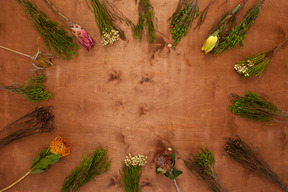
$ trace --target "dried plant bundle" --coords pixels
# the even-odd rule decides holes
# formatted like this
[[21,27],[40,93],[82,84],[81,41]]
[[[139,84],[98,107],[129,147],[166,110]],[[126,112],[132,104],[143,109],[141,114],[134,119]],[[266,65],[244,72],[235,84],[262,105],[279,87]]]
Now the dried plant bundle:
[[50,133],[54,131],[55,129],[53,122],[54,120],[54,116],[52,113],[52,107],[40,107],[18,119],[12,123],[3,128],[0,132],[1,137],[0,138],[0,147],[6,146],[7,145],[16,140],[36,134],[45,133]]
[[[147,28],[148,36],[148,42],[151,43],[155,42],[156,35],[155,34],[155,26],[154,22],[155,22],[157,27],[157,17],[155,20],[155,14],[154,9],[151,3],[150,4],[150,0],[139,0],[138,5],[138,22],[133,31],[133,36],[135,37],[139,37],[139,41],[141,42],[144,30],[144,26],[145,27]],[[135,0],[135,3],[137,3],[137,0]]]
[[236,94],[232,94],[231,104],[228,109],[230,110],[241,117],[261,121],[272,122],[270,121],[282,122],[286,122],[288,117],[288,116],[287,112],[279,110],[274,104],[268,101],[264,98],[255,93],[248,91],[247,91],[244,97],[242,97]]
[[271,50],[261,52],[244,58],[244,60],[240,61],[238,61],[234,67],[234,68],[241,76],[241,78],[245,78],[253,76],[261,76],[261,74],[265,71],[268,66],[270,62],[270,61],[274,55],[274,54],[279,47],[288,41],[288,39],[286,39]]
[[6,90],[13,93],[20,95],[24,97],[28,100],[32,102],[38,102],[52,98],[54,95],[53,93],[49,93],[46,89],[45,91],[45,87],[42,83],[47,79],[47,77],[43,75],[39,75],[26,81],[26,83],[29,85],[13,84],[8,86],[4,86],[0,87],[0,90]]
[[82,158],[82,159],[79,166],[75,168],[71,174],[66,178],[64,183],[61,189],[61,192],[76,192],[88,182],[93,180],[96,176],[101,174],[107,172],[110,166],[111,162],[106,155],[107,151],[106,149],[103,150],[99,148],[99,149],[93,151],[89,158],[87,157],[85,153],[83,153]]
[[247,35],[248,31],[255,21],[260,13],[261,10],[265,0],[260,0],[262,1],[257,2],[247,13],[245,17],[241,22],[240,24],[234,27],[228,32],[226,36],[223,37],[220,41],[218,46],[214,48],[213,54],[216,55],[223,53],[233,48],[238,45],[239,42],[241,47],[244,46],[244,41]]
[[32,21],[35,28],[36,28],[43,38],[48,49],[53,48],[56,53],[62,58],[67,60],[71,59],[71,56],[76,56],[77,54],[76,49],[77,51],[78,46],[74,44],[72,38],[66,34],[67,32],[63,29],[64,28],[59,26],[57,22],[51,21],[43,12],[39,10],[35,4],[30,0],[17,0],[24,9],[24,10],[29,16]]
[[193,22],[198,15],[199,13],[199,5],[198,0],[180,0],[176,9],[172,16],[168,19],[171,20],[170,25],[170,31],[174,40],[173,47],[175,48],[178,43],[181,39],[184,36],[188,33],[189,29],[192,25]]
[[228,156],[231,157],[238,162],[251,171],[257,173],[257,174],[266,178],[281,187],[284,191],[288,192],[288,188],[286,186],[278,176],[272,169],[259,153],[243,141],[242,141],[240,137],[236,136],[235,138],[228,138],[226,139],[226,143],[224,147],[224,149]]
[[207,149],[201,149],[198,153],[194,154],[191,153],[189,157],[184,161],[187,168],[194,174],[199,178],[203,179],[207,184],[208,185],[210,190],[214,192],[224,192],[226,191],[224,187],[222,185],[214,169],[215,160],[213,155],[212,152]]

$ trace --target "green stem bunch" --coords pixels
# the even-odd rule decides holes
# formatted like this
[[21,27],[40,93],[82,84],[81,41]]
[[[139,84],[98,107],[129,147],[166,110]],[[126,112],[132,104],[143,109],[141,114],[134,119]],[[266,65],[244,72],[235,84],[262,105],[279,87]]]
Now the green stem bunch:
[[[145,25],[146,26],[148,31],[148,42],[151,43],[155,42],[156,34],[155,36],[155,31],[154,20],[155,16],[154,9],[150,2],[150,0],[139,0],[138,6],[138,10],[139,14],[138,22],[133,31],[133,36],[135,37],[139,37],[139,41],[141,42],[144,30]],[[157,24],[157,17],[156,19],[156,26]],[[137,3],[137,0],[135,0],[135,3]]]
[[287,121],[288,116],[286,112],[280,110],[273,104],[257,94],[249,91],[247,91],[244,97],[242,97],[236,94],[232,94],[231,104],[228,109],[230,110],[241,117],[260,121],[264,121],[269,122],[274,121],[279,122],[283,122]]
[[143,168],[147,162],[147,156],[145,157],[142,155],[140,155],[132,157],[130,153],[126,158],[124,162],[122,163],[122,167],[120,171],[120,176],[122,181],[121,185],[124,192],[140,192],[141,190],[140,185],[139,185],[142,173]]
[[18,2],[23,6],[24,10],[29,16],[32,21],[35,28],[36,28],[43,38],[48,49],[52,47],[59,56],[64,59],[70,60],[72,56],[76,56],[77,54],[76,49],[77,51],[78,46],[73,43],[73,39],[70,36],[66,35],[66,31],[62,27],[58,26],[58,23],[50,20],[47,17],[43,12],[38,9],[36,5],[29,0],[30,1],[24,0],[18,0]]
[[198,177],[202,178],[208,185],[210,190],[214,192],[224,192],[226,191],[222,185],[214,169],[215,160],[213,155],[212,152],[207,149],[202,149],[202,150],[195,154],[190,154],[190,157],[186,160],[184,162],[188,169],[194,174]]
[[245,78],[253,76],[261,76],[264,70],[265,71],[269,64],[277,49],[283,44],[288,41],[288,39],[286,39],[274,48],[270,50],[261,52],[257,54],[246,57],[242,61],[238,61],[234,67],[234,68],[241,76],[241,78]]
[[61,189],[61,192],[76,192],[88,182],[94,179],[94,177],[103,173],[107,172],[110,166],[111,162],[106,155],[107,151],[106,149],[103,150],[99,148],[100,149],[94,150],[93,151],[89,158],[84,153],[82,157],[82,159],[79,166],[75,168],[71,174],[66,178],[64,183]]
[[0,138],[0,147],[1,147],[5,146],[16,140],[36,134],[45,133],[49,133],[53,132],[56,128],[55,128],[53,123],[54,119],[54,115],[52,113],[52,108],[50,107],[40,107],[18,119],[12,123],[3,128],[0,132],[1,137]]
[[28,84],[29,85],[12,84],[12,85],[0,87],[0,89],[9,91],[16,94],[20,95],[24,97],[28,100],[32,102],[38,102],[52,98],[54,95],[53,93],[49,93],[47,90],[43,90],[45,89],[45,87],[42,83],[48,78],[44,75],[37,75],[39,76],[30,79],[26,81]]
[[235,138],[226,138],[226,143],[224,147],[224,149],[228,156],[231,157],[246,168],[247,168],[251,171],[257,173],[257,174],[266,178],[281,187],[284,191],[288,192],[288,189],[281,179],[278,176],[270,167],[268,164],[259,153],[243,141],[242,141],[240,137],[236,136]]
[[244,47],[244,41],[246,37],[246,34],[257,18],[262,8],[263,4],[265,0],[261,0],[261,1],[256,3],[247,13],[244,19],[242,20],[240,24],[232,28],[225,37],[221,40],[219,44],[214,50],[213,54],[216,55],[223,53],[233,48],[238,45],[239,42],[242,48],[243,45]]
[[170,31],[174,40],[173,47],[175,48],[178,43],[181,39],[184,36],[188,33],[189,29],[192,25],[193,20],[199,15],[199,5],[198,0],[180,0],[177,7],[175,13],[174,11],[173,15],[168,19],[171,20],[170,25]]

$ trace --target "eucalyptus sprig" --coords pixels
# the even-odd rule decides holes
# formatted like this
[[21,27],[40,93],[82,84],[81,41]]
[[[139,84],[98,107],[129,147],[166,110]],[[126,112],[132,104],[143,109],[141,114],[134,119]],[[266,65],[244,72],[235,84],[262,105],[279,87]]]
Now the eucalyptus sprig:
[[272,49],[258,53],[254,55],[250,55],[250,56],[244,58],[244,60],[240,61],[238,61],[234,67],[234,68],[241,76],[241,78],[245,78],[253,76],[261,76],[264,70],[265,71],[268,66],[270,62],[270,61],[274,55],[274,54],[279,47],[288,41],[288,39],[285,40]]
[[242,97],[236,94],[232,94],[231,104],[228,109],[230,110],[241,117],[260,121],[272,122],[273,121],[279,122],[283,122],[287,121],[288,116],[287,112],[279,110],[274,104],[268,101],[264,98],[255,93],[248,91],[247,91],[244,97]]
[[188,33],[189,29],[192,25],[193,20],[199,15],[199,5],[198,0],[180,0],[176,9],[172,16],[168,19],[171,20],[170,25],[170,31],[174,40],[173,47],[175,48],[178,43],[181,39],[184,36]]
[[99,148],[97,150],[93,150],[92,154],[88,158],[84,152],[79,166],[75,168],[71,174],[66,178],[64,183],[61,189],[61,192],[75,192],[77,191],[87,183],[92,180],[97,176],[103,173],[107,172],[110,166],[111,162],[106,155],[107,151],[106,149],[103,150]]
[[[150,0],[139,0],[138,5],[138,22],[133,31],[133,36],[135,37],[139,37],[139,41],[141,42],[144,30],[144,27],[147,27],[148,33],[148,42],[151,43],[155,42],[156,35],[155,34],[155,26],[154,22],[156,22],[156,27],[157,25],[157,17],[155,20],[155,14],[154,9],[151,3],[150,4]],[[135,0],[135,3],[137,3],[137,0]]]
[[122,181],[121,184],[122,188],[124,192],[140,192],[141,190],[140,185],[139,185],[142,173],[143,167],[144,169],[145,164],[147,164],[147,156],[140,155],[132,156],[130,153],[127,157],[126,155],[125,161],[122,163],[122,167],[120,171],[120,176]]
[[247,13],[245,17],[241,22],[240,24],[232,28],[224,38],[220,41],[218,46],[214,49],[213,54],[216,55],[223,53],[233,48],[238,45],[239,42],[241,47],[244,46],[244,41],[246,37],[246,34],[257,18],[261,10],[265,0],[260,0],[262,1],[257,2]]
[[30,0],[29,1],[25,0],[19,0],[17,1],[21,4],[24,9],[24,10],[29,16],[32,21],[35,28],[36,28],[43,38],[47,47],[50,50],[52,47],[55,51],[61,58],[69,60],[71,59],[71,56],[77,56],[77,52],[76,51],[78,47],[78,46],[73,43],[73,39],[70,36],[66,35],[66,32],[63,27],[59,26],[57,22],[51,21],[43,12],[39,10],[35,4]]
[[13,84],[8,86],[4,86],[0,87],[0,90],[6,90],[16,94],[20,95],[24,97],[28,100],[32,102],[38,102],[52,98],[54,95],[53,93],[49,93],[46,89],[45,91],[45,87],[42,83],[48,78],[44,75],[39,75],[26,81],[26,83],[29,85]]
[[259,175],[264,177],[281,187],[284,191],[288,192],[288,189],[281,179],[278,176],[272,169],[259,153],[247,144],[238,136],[234,137],[236,138],[226,138],[226,143],[224,147],[224,149],[228,156],[231,157],[243,166],[253,172],[254,172]]
[[177,184],[176,180],[183,172],[175,168],[174,169],[175,164],[176,156],[173,152],[171,155],[166,155],[168,154],[158,156],[157,160],[156,161],[156,168],[155,170],[156,174],[162,173],[163,174],[170,179],[173,179],[174,183],[176,187],[177,192],[180,192],[180,190]]
[[224,192],[226,191],[222,185],[214,169],[215,160],[213,155],[212,152],[207,149],[201,149],[198,153],[194,154],[191,153],[189,158],[186,160],[184,160],[185,164],[190,171],[198,177],[202,178],[208,185],[210,190],[214,192]]
[[219,44],[220,39],[222,39],[222,35],[228,24],[234,21],[237,13],[240,11],[248,0],[241,0],[241,2],[229,12],[224,14],[221,18],[212,28],[209,33],[210,34],[206,40],[205,40],[201,49],[203,51],[205,51],[205,55],[206,54],[210,52],[218,46]]
[[2,129],[0,131],[0,148],[5,146],[16,140],[36,134],[45,133],[50,133],[54,131],[56,129],[53,122],[54,120],[54,116],[52,113],[52,107],[40,107],[18,119],[13,122]]

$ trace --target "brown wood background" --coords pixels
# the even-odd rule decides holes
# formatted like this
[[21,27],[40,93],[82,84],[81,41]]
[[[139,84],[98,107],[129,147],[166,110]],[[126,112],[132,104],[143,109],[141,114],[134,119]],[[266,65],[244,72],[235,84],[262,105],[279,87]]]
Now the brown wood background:
[[[237,4],[238,0],[229,1],[223,6],[224,0],[218,0],[210,9],[205,22],[200,31],[191,30],[181,41],[175,50],[168,48],[167,44],[172,42],[167,19],[171,16],[179,0],[151,0],[158,18],[157,42],[149,46],[145,36],[141,43],[133,38],[130,28],[122,25],[128,40],[118,42],[113,45],[102,47],[97,26],[92,12],[88,9],[84,0],[50,0],[57,8],[73,21],[82,25],[96,41],[95,47],[88,52],[79,44],[79,56],[69,61],[54,59],[55,65],[44,70],[48,78],[46,85],[48,90],[55,93],[55,97],[49,101],[38,103],[31,103],[23,98],[4,91],[0,91],[0,128],[31,111],[37,106],[52,105],[54,109],[57,131],[51,135],[43,134],[19,140],[1,149],[0,178],[0,188],[4,188],[22,176],[30,167],[32,160],[42,148],[48,146],[53,138],[58,135],[67,138],[72,143],[72,154],[51,167],[43,174],[29,176],[10,190],[12,192],[54,192],[59,191],[65,179],[79,162],[84,151],[90,154],[92,150],[99,147],[107,148],[112,162],[110,171],[95,178],[95,182],[90,182],[82,188],[80,192],[116,192],[121,191],[119,183],[119,168],[127,153],[148,155],[149,162],[144,169],[141,180],[142,192],[160,192],[175,191],[173,181],[155,173],[155,156],[171,146],[177,155],[176,168],[185,172],[177,179],[182,192],[202,192],[209,191],[205,185],[189,172],[183,162],[189,153],[198,151],[202,147],[208,147],[213,153],[216,160],[215,169],[223,183],[233,192],[281,192],[280,188],[250,172],[231,159],[226,157],[223,152],[224,138],[238,134],[247,142],[259,148],[263,156],[283,181],[288,185],[287,125],[281,124],[268,125],[250,120],[243,119],[234,115],[226,109],[229,105],[229,96],[232,92],[243,95],[247,89],[259,93],[282,109],[288,111],[287,60],[287,46],[281,47],[272,60],[269,67],[260,78],[250,78],[242,81],[233,69],[235,62],[248,55],[272,48],[287,37],[288,0],[266,0],[259,17],[249,31],[243,49],[238,47],[224,54],[217,56],[204,55],[200,50],[205,37],[214,21]],[[0,0],[0,44],[32,55],[39,49],[46,50],[43,39],[34,28],[30,20],[16,0]],[[14,82],[23,82],[32,77],[30,60],[0,49],[0,85],[8,85]],[[137,7],[133,1],[113,0],[112,2],[136,24],[138,16]],[[34,0],[38,7],[54,20],[68,28],[67,24],[59,17],[42,0]],[[250,0],[246,5],[240,17],[254,4],[255,0]],[[200,0],[200,11],[208,4],[209,0]],[[112,74],[117,74],[119,78],[111,81]],[[150,82],[142,82],[147,76]]]

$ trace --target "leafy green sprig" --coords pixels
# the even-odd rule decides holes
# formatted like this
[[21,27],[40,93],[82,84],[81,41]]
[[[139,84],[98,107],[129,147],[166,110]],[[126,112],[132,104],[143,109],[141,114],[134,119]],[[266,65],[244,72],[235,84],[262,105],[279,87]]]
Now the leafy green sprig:
[[9,91],[16,94],[20,95],[24,97],[28,100],[32,102],[38,102],[52,98],[54,95],[53,93],[49,93],[47,90],[43,90],[45,89],[45,87],[42,83],[48,78],[44,75],[37,75],[39,76],[30,79],[26,81],[29,84],[27,85],[13,84],[9,86],[6,86],[0,87],[0,89]]
[[257,54],[246,57],[242,61],[238,61],[234,67],[234,68],[241,76],[241,78],[245,78],[253,76],[261,76],[261,74],[265,71],[268,66],[270,62],[270,61],[274,55],[274,54],[279,47],[288,41],[288,39],[285,40],[279,44],[274,48],[270,50],[261,52]]
[[199,5],[198,0],[180,0],[177,7],[175,13],[174,11],[173,15],[168,19],[171,20],[170,25],[170,31],[174,40],[173,47],[175,48],[178,43],[181,39],[184,36],[188,33],[189,29],[192,25],[193,20],[199,15]]
[[202,178],[208,185],[210,190],[214,192],[224,192],[226,191],[222,185],[214,169],[215,160],[213,155],[212,152],[207,149],[200,149],[202,150],[195,154],[190,154],[190,157],[186,160],[184,162],[188,169],[194,174],[198,177]]
[[279,122],[283,122],[287,121],[288,116],[286,112],[280,110],[272,103],[268,101],[264,98],[255,93],[248,91],[247,91],[244,97],[242,97],[236,94],[232,94],[231,104],[228,109],[243,118],[253,119],[254,120],[270,122],[273,121]]
[[93,151],[89,158],[84,153],[82,157],[82,159],[79,166],[75,168],[71,174],[66,178],[64,183],[61,189],[61,192],[76,192],[88,182],[94,179],[94,177],[106,172],[107,172],[110,166],[111,162],[106,155],[107,151],[106,149],[103,150],[99,148],[100,149],[94,150]]
[[264,177],[281,187],[284,191],[288,192],[288,189],[281,179],[277,175],[263,158],[260,154],[247,144],[238,136],[234,137],[236,138],[226,138],[226,143],[224,147],[224,149],[228,156],[231,157],[243,166],[253,172],[254,172],[259,175]]
[[69,60],[71,59],[71,56],[77,56],[77,52],[78,46],[73,43],[73,39],[69,36],[65,34],[67,33],[63,28],[63,27],[58,26],[58,23],[50,20],[43,12],[38,9],[36,5],[29,0],[30,1],[24,0],[18,0],[18,2],[23,6],[24,10],[29,16],[32,21],[35,28],[36,28],[43,38],[47,47],[50,50],[52,47],[55,51],[61,58]]
[[200,28],[200,27],[204,22],[206,19],[208,12],[209,8],[217,1],[215,0],[211,0],[207,6],[199,13],[199,17],[196,27],[195,26],[194,30],[198,28],[199,30]]
[[[150,2],[150,0],[139,0],[138,7],[138,13],[139,19],[138,17],[138,22],[133,31],[133,36],[135,37],[139,37],[139,41],[141,42],[144,30],[144,27],[147,27],[148,33],[148,42],[151,43],[155,42],[156,35],[155,34],[155,24],[154,26],[155,14],[154,9]],[[156,19],[156,26],[157,24],[157,17]],[[135,0],[135,3],[137,3],[137,0]]]
[[232,28],[224,38],[222,39],[217,47],[215,47],[213,54],[216,55],[223,53],[233,48],[238,45],[239,42],[241,47],[244,46],[244,41],[246,37],[246,34],[257,18],[262,8],[263,4],[265,0],[261,0],[261,1],[256,3],[247,13],[245,17],[241,22],[240,24]]

